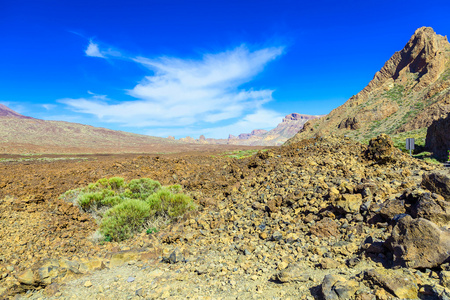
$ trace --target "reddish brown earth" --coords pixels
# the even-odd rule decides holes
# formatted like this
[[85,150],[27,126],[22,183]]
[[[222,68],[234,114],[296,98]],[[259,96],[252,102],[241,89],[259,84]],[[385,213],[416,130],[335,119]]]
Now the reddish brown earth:
[[[46,161],[41,160],[0,162],[0,269],[13,266],[13,272],[22,270],[45,258],[54,257],[81,257],[98,256],[114,249],[116,243],[108,243],[103,246],[91,242],[88,238],[95,230],[97,226],[94,220],[87,214],[83,214],[73,205],[58,199],[65,191],[84,186],[101,178],[119,176],[128,179],[147,177],[160,181],[163,185],[181,183],[198,200],[202,193],[210,194],[229,189],[233,184],[231,177],[226,178],[222,175],[229,172],[222,169],[233,160],[226,157],[215,157],[221,152],[210,148],[206,153],[192,152],[186,154],[152,155],[125,154],[121,155],[88,155],[72,157],[66,156],[67,159]],[[19,159],[24,157],[8,155],[3,159]],[[62,157],[53,155],[48,158],[54,159]]]
[[[71,254],[91,251],[93,246],[83,239],[94,229],[95,223],[84,214],[83,215],[72,205],[58,199],[65,191],[84,186],[101,178],[117,176],[129,179],[147,177],[160,181],[163,185],[180,183],[189,191],[220,192],[235,183],[222,175],[227,172],[222,168],[236,160],[220,155],[227,147],[203,147],[202,151],[192,151],[181,154],[150,155],[134,154],[109,154],[66,156],[55,155],[27,157],[15,155],[0,155],[0,212],[1,216],[0,241],[6,241],[18,249],[8,254],[3,250],[0,257],[0,263],[8,262],[19,265],[37,260],[49,253],[56,255]],[[17,239],[27,239],[27,235],[34,235],[32,243],[17,244]],[[57,242],[64,237],[66,242]],[[15,226],[21,230],[12,230]],[[194,199],[199,198],[193,193]]]

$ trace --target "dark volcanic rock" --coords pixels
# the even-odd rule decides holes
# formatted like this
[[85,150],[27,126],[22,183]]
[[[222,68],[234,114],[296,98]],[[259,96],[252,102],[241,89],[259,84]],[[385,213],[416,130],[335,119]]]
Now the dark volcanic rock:
[[413,219],[411,216],[407,215],[400,219],[393,229],[392,234],[387,241],[387,245],[393,253],[395,264],[412,268],[430,268],[438,266],[450,260],[450,230],[441,229],[435,224],[423,218]]
[[450,201],[450,177],[446,175],[441,173],[433,172],[434,173],[424,174],[422,180],[422,186],[427,189],[431,191],[439,194],[444,197],[447,201]]
[[427,193],[423,193],[419,198],[417,202],[411,208],[411,215],[415,218],[423,218],[431,221],[435,223],[440,226],[447,225],[450,221],[450,202],[445,201],[443,197],[434,193],[433,194]]
[[347,280],[343,277],[339,275],[334,275],[330,274],[325,276],[321,286],[322,295],[325,300],[330,300],[349,299],[353,297],[358,287],[358,282],[351,280]]
[[338,226],[336,222],[330,218],[325,218],[313,225],[311,228],[311,234],[312,234],[318,237],[322,237],[337,236],[339,235]]
[[389,136],[385,134],[382,134],[377,137],[370,140],[368,148],[366,152],[366,157],[379,163],[395,162],[395,154],[396,150],[399,151],[394,146],[392,141]]
[[344,129],[342,128],[355,130],[358,129],[360,127],[358,123],[358,121],[356,117],[350,117],[343,120],[342,120],[338,127],[340,129]]
[[441,159],[448,159],[449,155],[450,145],[450,114],[446,117],[433,122],[427,130],[426,141],[425,146],[437,157]]

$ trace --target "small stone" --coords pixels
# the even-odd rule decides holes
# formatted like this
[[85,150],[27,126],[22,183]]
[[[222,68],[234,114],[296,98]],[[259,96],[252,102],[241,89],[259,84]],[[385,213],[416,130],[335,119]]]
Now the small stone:
[[348,213],[358,213],[362,204],[362,195],[360,194],[344,194],[340,200],[335,202],[336,208],[340,209],[342,211]]
[[278,231],[275,231],[272,235],[272,240],[277,241],[281,240],[283,237],[282,233]]
[[144,292],[143,288],[141,288],[135,291],[135,295],[139,297],[143,297],[145,296],[145,292]]
[[135,281],[135,278],[130,276],[130,277],[127,278],[127,282],[131,282]]
[[23,284],[30,285],[34,285],[35,283],[34,275],[31,269],[28,269],[26,270],[18,276],[18,281]]
[[184,257],[181,251],[177,248],[170,254],[168,261],[169,263],[174,264],[180,262],[182,262],[184,259]]
[[89,281],[87,281],[84,283],[84,287],[87,287],[88,288],[92,286],[93,285],[91,281],[87,280]]
[[323,269],[334,269],[339,267],[340,265],[341,264],[334,259],[328,258],[323,258],[320,263],[320,267]]
[[281,282],[286,283],[284,282],[298,281],[302,282],[307,281],[311,278],[310,274],[306,273],[303,266],[296,264],[290,263],[288,267],[282,270],[278,273],[276,274],[276,278]]
[[170,292],[169,291],[165,291],[161,294],[161,298],[166,298],[170,297]]
[[45,288],[44,293],[47,297],[57,296],[55,294],[59,292],[59,285],[55,283],[52,283]]
[[321,287],[323,298],[327,300],[349,299],[353,297],[359,285],[358,282],[352,280],[348,280],[341,276],[337,275],[329,274],[324,277]]
[[289,265],[288,262],[284,261],[283,261],[279,263],[278,266],[278,270],[282,270],[284,269]]
[[450,271],[441,271],[440,276],[440,284],[445,287],[450,289]]
[[312,226],[310,230],[312,234],[318,237],[322,237],[337,236],[339,235],[338,225],[336,221],[330,218],[326,217],[318,222]]
[[419,289],[413,277],[405,273],[400,270],[393,270],[381,268],[365,271],[364,275],[364,279],[370,282],[374,282],[390,291],[394,292],[394,295],[402,299],[417,299]]

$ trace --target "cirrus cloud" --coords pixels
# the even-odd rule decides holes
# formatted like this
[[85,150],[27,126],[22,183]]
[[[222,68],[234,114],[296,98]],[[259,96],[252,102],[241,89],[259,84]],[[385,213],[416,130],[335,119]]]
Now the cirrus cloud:
[[105,58],[105,57],[100,51],[98,44],[94,43],[91,39],[89,43],[89,44],[86,50],[85,49],[85,54],[88,56],[92,57],[96,57]]
[[[128,58],[129,60],[147,68],[151,75],[146,76],[132,88],[124,92],[136,99],[129,101],[120,101],[110,99],[104,95],[96,95],[92,93],[87,97],[75,99],[67,98],[58,100],[77,112],[94,115],[104,122],[117,123],[129,127],[149,127],[172,128],[176,131],[183,127],[200,128],[215,135],[223,133],[225,129],[235,129],[242,126],[241,134],[245,128],[269,128],[274,126],[274,115],[280,120],[281,115],[276,112],[264,108],[263,105],[273,100],[272,96],[273,90],[265,89],[242,88],[242,84],[250,82],[257,74],[262,72],[266,64],[283,54],[283,47],[272,47],[251,51],[243,45],[232,50],[214,54],[206,54],[198,60],[167,57],[152,58],[138,57]],[[110,58],[108,51],[101,51],[97,44],[90,42],[85,55],[104,58]],[[253,116],[264,116],[257,120]],[[223,122],[229,122],[224,127]]]

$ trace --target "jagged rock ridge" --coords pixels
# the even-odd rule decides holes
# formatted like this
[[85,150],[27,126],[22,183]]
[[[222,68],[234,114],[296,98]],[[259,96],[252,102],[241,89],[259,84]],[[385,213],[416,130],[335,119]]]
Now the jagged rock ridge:
[[243,133],[237,136],[229,135],[228,139],[221,139],[205,138],[203,135],[197,140],[191,137],[180,138],[182,142],[205,144],[226,144],[239,145],[262,146],[272,146],[281,145],[290,138],[294,136],[304,125],[307,121],[321,117],[322,116],[317,116],[293,113],[284,117],[281,123],[277,125],[277,127],[269,131],[260,129],[256,129],[249,133]]
[[385,64],[364,89],[341,106],[335,109],[324,118],[308,122],[301,131],[292,140],[297,140],[313,136],[318,133],[323,134],[333,133],[344,134],[360,140],[368,139],[381,133],[393,133],[404,132],[427,127],[435,120],[445,117],[450,111],[450,45],[446,37],[436,34],[431,27],[422,27],[417,30],[402,50],[395,53]]

